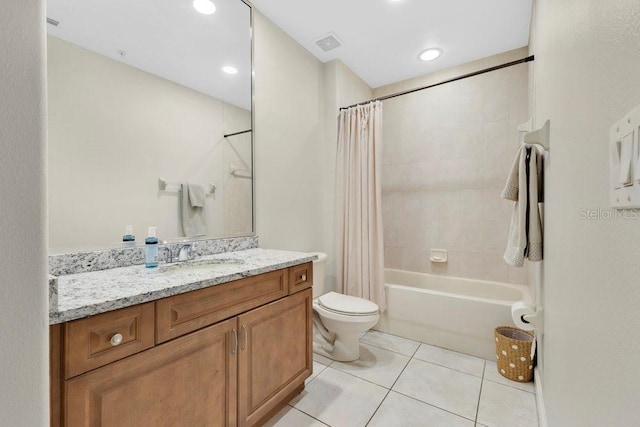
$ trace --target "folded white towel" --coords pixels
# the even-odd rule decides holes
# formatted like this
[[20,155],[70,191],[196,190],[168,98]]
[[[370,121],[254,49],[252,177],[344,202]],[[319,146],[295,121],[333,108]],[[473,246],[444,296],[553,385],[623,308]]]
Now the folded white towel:
[[204,189],[201,185],[195,184],[188,184],[188,189],[189,199],[191,207],[204,207],[205,201],[205,194]]
[[503,257],[507,263],[514,266],[523,266],[525,257],[531,261],[539,261],[543,259],[543,233],[539,207],[539,203],[544,202],[543,193],[544,186],[543,177],[543,170],[544,162],[543,153],[538,150],[536,146],[523,145],[519,150],[502,194],[503,198],[516,202],[513,210],[506,250]]
[[200,207],[194,206],[190,198],[190,185],[185,183],[181,185],[180,199],[181,207],[181,219],[183,232],[185,237],[193,237],[206,235],[207,233],[204,205]]

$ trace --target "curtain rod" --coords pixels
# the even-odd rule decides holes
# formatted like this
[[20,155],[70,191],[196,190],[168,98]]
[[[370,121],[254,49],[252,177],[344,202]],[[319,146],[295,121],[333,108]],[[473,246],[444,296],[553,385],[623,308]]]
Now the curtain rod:
[[347,107],[341,107],[339,111],[359,106],[368,104],[372,102],[381,101],[409,94],[427,89],[457,81],[490,72],[524,63],[534,61],[534,55],[522,58],[522,59],[499,65],[463,75],[437,83],[414,89],[395,93],[377,98],[367,101],[351,105]]
[[247,133],[252,132],[252,129],[248,129],[250,130],[246,130],[229,134],[226,134],[222,136],[225,138],[238,135]]

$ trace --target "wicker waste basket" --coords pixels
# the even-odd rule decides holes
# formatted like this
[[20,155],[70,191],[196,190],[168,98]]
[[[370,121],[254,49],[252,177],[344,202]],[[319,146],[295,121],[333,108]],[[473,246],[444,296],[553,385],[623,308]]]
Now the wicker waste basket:
[[531,348],[535,336],[531,333],[514,327],[506,326],[499,326],[494,331],[496,346],[497,369],[500,374],[511,380],[519,382],[530,382],[533,377],[533,368],[534,362],[531,353]]

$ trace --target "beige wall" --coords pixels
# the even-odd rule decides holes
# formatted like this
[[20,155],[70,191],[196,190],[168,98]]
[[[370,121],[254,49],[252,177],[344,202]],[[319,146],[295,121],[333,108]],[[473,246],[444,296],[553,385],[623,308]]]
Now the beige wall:
[[254,9],[256,82],[255,87],[256,117],[255,150],[256,174],[256,227],[262,247],[307,251],[320,251],[328,253],[327,278],[329,286],[335,286],[335,234],[333,230],[335,217],[335,162],[337,139],[337,116],[339,107],[372,98],[372,91],[358,76],[337,60],[324,65],[261,14]]
[[339,108],[368,100],[373,97],[373,90],[351,70],[338,59],[324,64],[324,91],[325,95],[324,114],[323,159],[322,166],[323,190],[324,229],[328,231],[324,234],[323,251],[328,254],[326,273],[329,289],[336,289],[336,262],[335,255],[337,247],[335,228],[336,213],[335,208],[335,198],[336,190],[335,173],[337,146],[337,137]]
[[255,58],[255,127],[256,228],[261,247],[305,251],[323,250],[324,237],[322,183],[322,170],[323,116],[323,67],[319,61],[261,14],[254,8]]
[[0,8],[0,108],[0,234],[2,241],[0,248],[0,263],[2,295],[2,308],[0,316],[0,426],[48,426],[48,307],[46,247],[45,118],[45,92],[44,3],[38,0],[1,2]]
[[143,241],[149,226],[157,226],[160,239],[183,237],[179,214],[179,194],[175,185],[168,188],[173,191],[159,192],[157,183],[160,177],[170,182],[189,182],[203,185],[207,191],[210,183],[217,184],[216,194],[206,196],[205,209],[208,234],[214,237],[251,233],[251,180],[230,177],[228,169],[231,164],[241,169],[251,169],[250,135],[246,135],[225,139],[222,134],[249,129],[252,125],[250,112],[53,37],[48,37],[48,100],[49,108],[48,129],[49,141],[50,245],[52,253],[107,246],[121,240],[125,225],[132,224],[138,241]]
[[549,426],[636,426],[640,417],[640,372],[639,355],[640,299],[640,222],[631,219],[581,220],[580,210],[610,209],[608,198],[609,167],[608,136],[610,127],[640,103],[640,86],[637,72],[640,67],[640,3],[635,0],[536,0],[536,25],[533,42],[536,58],[533,66],[536,124],[541,126],[547,118],[551,123],[551,146],[546,198],[544,292],[545,319],[543,392]]
[[[385,266],[391,268],[521,284],[527,283],[526,268],[509,267],[503,259],[513,203],[502,199],[500,195],[519,145],[518,124],[528,120],[528,65],[523,64],[384,101],[383,148],[383,212],[385,239]],[[378,95],[434,83],[484,67],[492,66],[527,56],[527,51],[518,50],[459,67],[376,90]],[[437,264],[429,261],[429,251],[433,248],[448,250],[448,264]]]

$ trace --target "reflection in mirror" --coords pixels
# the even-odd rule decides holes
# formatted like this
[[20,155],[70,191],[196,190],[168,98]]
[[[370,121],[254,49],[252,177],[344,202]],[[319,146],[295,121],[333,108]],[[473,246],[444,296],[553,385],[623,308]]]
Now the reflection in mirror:
[[[121,246],[126,225],[132,225],[137,244],[143,243],[149,226],[157,227],[160,240],[183,238],[214,238],[253,234],[251,9],[241,0],[213,0],[215,13],[206,15],[195,10],[191,0],[47,0],[48,40],[49,245],[51,254]],[[203,197],[198,197],[198,185],[203,191]],[[166,182],[164,189],[159,183],[160,178]]]

